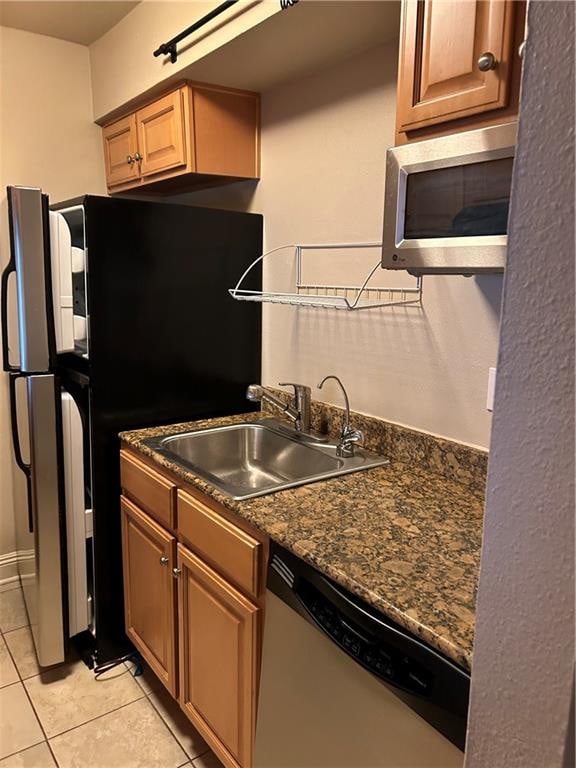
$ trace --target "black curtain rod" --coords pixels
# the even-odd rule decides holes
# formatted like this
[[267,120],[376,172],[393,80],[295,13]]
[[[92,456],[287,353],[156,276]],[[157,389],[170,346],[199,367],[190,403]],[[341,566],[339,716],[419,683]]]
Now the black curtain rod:
[[[162,55],[170,55],[170,59],[171,63],[175,63],[178,57],[177,44],[182,40],[205,25],[230,7],[236,4],[240,0],[227,0],[208,13],[196,22],[174,37],[165,43],[161,44],[153,53],[154,57]],[[296,4],[299,0],[280,0],[281,9],[284,9]]]
[[167,42],[160,45],[152,54],[156,57],[162,55],[170,55],[171,63],[176,63],[178,54],[176,45],[182,40],[205,25],[230,7],[236,4],[239,0],[227,0],[208,13],[196,22]]

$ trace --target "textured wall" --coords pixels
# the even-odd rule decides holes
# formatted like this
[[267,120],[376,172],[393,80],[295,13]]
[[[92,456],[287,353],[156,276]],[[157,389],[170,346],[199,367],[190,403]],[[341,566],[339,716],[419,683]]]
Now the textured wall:
[[574,4],[561,2],[532,2],[529,6],[529,41],[526,51],[517,160],[515,168],[508,263],[505,285],[478,606],[466,768],[555,768],[573,763],[565,752],[568,723],[574,724],[569,711],[573,691],[574,643]]
[[[88,192],[105,193],[105,187],[100,129],[92,123],[92,106],[88,49],[82,46],[43,36],[8,28],[0,28],[0,269],[8,262],[9,246],[7,220],[6,185],[17,184],[42,187],[55,201]],[[22,503],[23,484],[21,471],[15,470],[15,500],[12,493],[12,451],[9,424],[7,375],[0,372],[0,556],[15,551],[12,505]],[[0,561],[0,581],[14,574],[14,565]]]

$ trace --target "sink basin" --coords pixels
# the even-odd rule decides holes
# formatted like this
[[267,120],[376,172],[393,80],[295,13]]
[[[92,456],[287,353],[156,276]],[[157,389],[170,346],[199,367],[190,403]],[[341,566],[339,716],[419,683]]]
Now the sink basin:
[[343,474],[386,464],[388,460],[359,448],[353,458],[339,458],[334,444],[318,442],[268,419],[263,422],[246,423],[212,428],[163,437],[150,438],[144,443],[183,468],[190,470],[234,499],[246,499]]

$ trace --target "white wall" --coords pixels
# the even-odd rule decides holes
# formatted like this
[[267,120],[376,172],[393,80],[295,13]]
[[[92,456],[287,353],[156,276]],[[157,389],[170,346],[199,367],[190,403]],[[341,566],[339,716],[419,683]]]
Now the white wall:
[[[5,189],[10,183],[42,187],[55,202],[87,192],[106,193],[100,130],[92,121],[92,100],[88,48],[48,37],[0,26],[0,267],[4,268],[9,256],[6,195]],[[14,497],[12,479],[12,450],[9,425],[7,375],[0,373],[0,581],[14,574],[14,566],[1,557],[14,551],[13,504],[21,502],[23,487],[21,472],[14,471],[16,483]]]
[[100,119],[163,81],[183,78],[182,71],[218,47],[224,45],[252,27],[280,12],[280,3],[276,0],[266,0],[259,2],[244,0],[221,16],[215,19],[194,35],[194,45],[188,39],[179,44],[177,62],[173,65],[165,56],[153,57],[152,52],[163,42],[171,38],[219,5],[221,0],[200,0],[171,2],[165,0],[161,2],[142,2],[109,31],[90,46],[91,65],[93,81],[93,110],[95,119]]
[[561,2],[531,2],[528,7],[529,38],[526,50],[517,159],[514,173],[510,239],[504,301],[478,602],[466,768],[556,768],[573,766],[574,711],[570,712],[574,679],[574,181],[574,4]]
[[[338,373],[348,387],[353,409],[470,444],[488,447],[491,416],[485,410],[488,369],[496,360],[502,276],[467,277],[425,277],[423,310],[394,308],[355,314],[267,305],[264,316],[263,381],[269,386],[287,379],[315,385],[326,373]],[[264,92],[262,100],[262,179],[258,185],[242,184],[186,196],[187,200],[207,205],[244,207],[265,214],[266,248],[293,242],[380,241],[382,232],[385,150],[394,143],[397,47],[395,43],[374,49],[322,71]],[[379,256],[374,250],[367,261],[355,257],[351,266],[344,270],[337,258],[325,264],[329,278],[336,270],[339,278],[360,279]],[[290,269],[277,256],[265,266],[266,284],[287,291]],[[385,285],[402,278],[383,272],[374,279]],[[327,388],[317,394],[339,403],[338,390]]]

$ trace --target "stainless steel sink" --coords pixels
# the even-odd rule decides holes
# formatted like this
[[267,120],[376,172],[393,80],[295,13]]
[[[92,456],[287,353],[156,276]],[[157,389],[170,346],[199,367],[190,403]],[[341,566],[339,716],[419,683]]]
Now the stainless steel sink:
[[194,431],[165,437],[151,438],[145,441],[148,446],[182,467],[190,470],[234,499],[245,499],[263,495],[314,481],[387,464],[387,459],[362,449],[356,449],[356,455],[350,458],[336,457],[336,446],[301,434],[271,420],[266,420]]

